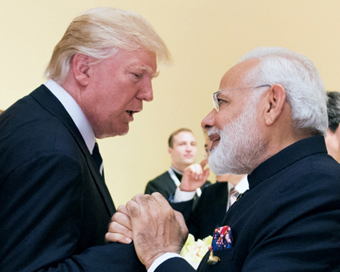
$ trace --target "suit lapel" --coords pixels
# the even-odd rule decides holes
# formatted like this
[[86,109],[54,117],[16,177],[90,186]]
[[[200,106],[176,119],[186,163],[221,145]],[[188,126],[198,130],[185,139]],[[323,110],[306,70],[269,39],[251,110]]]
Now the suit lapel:
[[105,203],[110,216],[115,212],[115,207],[107,187],[97,168],[93,159],[86,145],[84,140],[75,124],[70,116],[62,105],[59,101],[48,89],[45,85],[41,85],[41,86],[31,93],[30,95],[47,111],[63,122],[73,136],[86,159],[89,168],[93,178],[95,181],[98,189]]

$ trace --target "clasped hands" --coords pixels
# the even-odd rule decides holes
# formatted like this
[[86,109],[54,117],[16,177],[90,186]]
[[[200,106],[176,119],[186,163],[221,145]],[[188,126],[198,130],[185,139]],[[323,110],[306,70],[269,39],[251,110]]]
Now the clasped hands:
[[[117,211],[113,216],[107,233],[105,237],[106,242],[118,242],[128,244],[134,241],[134,245],[137,255],[140,260],[148,269],[157,258],[164,254],[170,252],[179,254],[187,238],[188,231],[182,214],[172,209],[167,200],[160,193],[154,193],[151,195],[145,195],[139,194],[132,198],[126,205],[122,205],[118,207]],[[204,160],[200,164],[188,166],[184,171],[180,189],[184,191],[193,191],[202,186],[205,182],[209,174],[209,168],[203,170],[208,161]]]
[[145,266],[147,270],[156,259],[167,252],[180,253],[181,250],[187,238],[188,232],[184,219],[181,213],[173,210],[166,199],[160,193],[154,193],[151,195],[143,195],[139,194],[134,197],[125,205],[119,206],[116,213],[113,215],[111,223],[109,225],[109,230],[105,237],[106,242],[119,242],[127,244],[133,240],[135,249],[138,257]]

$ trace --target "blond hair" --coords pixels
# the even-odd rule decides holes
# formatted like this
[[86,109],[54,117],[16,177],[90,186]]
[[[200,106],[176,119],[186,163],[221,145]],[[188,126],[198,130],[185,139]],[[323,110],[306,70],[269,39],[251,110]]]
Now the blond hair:
[[123,10],[105,7],[100,7],[89,10],[75,18],[69,26],[64,35],[54,49],[49,63],[45,71],[45,76],[56,81],[60,84],[64,82],[69,71],[71,60],[75,54],[80,53],[93,57],[99,61],[113,56],[119,49],[123,49],[131,51],[138,50],[145,50],[156,53],[158,62],[169,63],[171,60],[170,53],[166,45],[147,20],[137,13]]

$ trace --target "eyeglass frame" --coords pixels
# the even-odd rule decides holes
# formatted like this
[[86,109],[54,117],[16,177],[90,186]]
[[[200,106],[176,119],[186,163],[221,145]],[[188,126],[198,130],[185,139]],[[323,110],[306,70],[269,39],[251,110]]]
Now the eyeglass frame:
[[265,87],[270,87],[273,85],[266,84],[264,85],[262,85],[254,87],[250,87],[238,88],[227,90],[220,90],[214,93],[213,94],[212,96],[214,108],[217,110],[215,111],[219,111],[219,107],[218,96],[221,92],[228,91],[238,90],[251,89],[255,89]]

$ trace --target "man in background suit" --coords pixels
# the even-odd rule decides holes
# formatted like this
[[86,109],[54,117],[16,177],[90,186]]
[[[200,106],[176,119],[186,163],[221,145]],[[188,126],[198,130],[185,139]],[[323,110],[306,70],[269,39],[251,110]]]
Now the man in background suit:
[[[198,164],[194,164],[197,152],[197,143],[193,132],[187,128],[180,128],[172,133],[169,137],[168,142],[168,152],[171,157],[171,166],[167,171],[147,183],[144,194],[151,194],[154,192],[158,192],[163,195],[166,199],[170,199],[181,185],[182,176],[185,169],[197,177],[204,177],[204,181],[200,187],[204,188],[211,183],[205,179],[209,176],[209,169],[203,173],[201,166]],[[184,196],[184,200],[187,200],[187,196]],[[189,198],[195,196],[190,194]],[[202,164],[206,164],[205,160]]]
[[134,114],[142,110],[143,101],[152,101],[153,97],[151,80],[157,73],[157,62],[169,60],[169,53],[163,41],[144,18],[132,12],[103,7],[90,10],[74,19],[61,40],[56,46],[46,72],[48,81],[7,109],[0,117],[0,245],[0,268],[1,272],[40,271],[145,271],[144,267],[139,263],[132,245],[105,244],[105,235],[110,218],[116,210],[104,180],[100,156],[95,139],[127,134]]
[[[268,272],[293,271],[307,271],[312,272],[340,270],[340,203],[339,199],[340,187],[340,165],[327,152],[324,138],[327,128],[327,99],[322,80],[314,64],[304,56],[282,48],[258,48],[245,55],[222,78],[219,91],[213,94],[215,108],[202,120],[202,127],[208,131],[212,146],[209,164],[213,172],[218,175],[226,173],[248,174],[249,188],[236,203],[232,205],[223,221],[224,229],[219,233],[228,234],[227,238],[213,242],[214,248],[209,251],[201,261],[198,271]],[[187,262],[178,255],[186,238],[187,232],[183,220],[158,193],[148,196],[139,194],[121,208],[119,213],[114,216],[114,222],[121,227],[116,233],[116,241],[129,234],[132,239],[138,256],[149,272],[157,271],[195,271]]]
[[327,145],[328,154],[332,156],[336,161],[340,162],[340,131],[339,127],[340,119],[340,92],[330,91],[328,92],[327,93],[328,99],[327,104],[328,120],[328,124],[327,133],[325,137],[326,147]]

